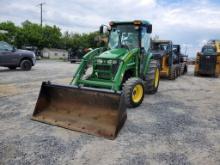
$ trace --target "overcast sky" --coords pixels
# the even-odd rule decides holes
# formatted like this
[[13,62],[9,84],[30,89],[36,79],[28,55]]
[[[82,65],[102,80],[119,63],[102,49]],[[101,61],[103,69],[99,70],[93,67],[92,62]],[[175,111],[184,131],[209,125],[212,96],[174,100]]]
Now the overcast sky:
[[[209,39],[220,39],[220,0],[62,0],[44,0],[45,4],[43,7],[44,24],[55,25],[59,26],[63,31],[67,30],[73,32],[89,32],[97,30],[101,24],[107,24],[111,20],[127,20],[142,19],[149,20],[153,25],[153,32],[152,36],[159,35],[160,39],[170,39],[182,45],[182,51],[184,52],[187,47],[187,53],[191,56],[195,56],[196,51],[200,50],[202,45]],[[42,1],[38,0],[0,0],[0,22],[8,20],[15,22],[17,25],[26,20],[37,23],[40,23],[40,9],[36,5]]]

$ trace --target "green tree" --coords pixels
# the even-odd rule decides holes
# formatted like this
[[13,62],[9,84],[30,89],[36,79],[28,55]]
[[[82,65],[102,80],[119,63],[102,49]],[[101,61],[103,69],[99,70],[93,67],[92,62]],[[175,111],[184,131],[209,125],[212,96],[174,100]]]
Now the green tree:
[[53,27],[47,25],[42,28],[42,43],[41,47],[43,46],[51,48],[60,48],[62,47],[61,42],[61,38],[62,34],[60,30],[57,26],[53,26]]
[[30,45],[37,46],[41,48],[42,38],[42,30],[40,25],[33,23],[30,22],[30,21],[26,21],[22,23],[22,27],[18,30],[16,38],[16,44],[19,48],[20,47],[24,45]]
[[17,33],[18,27],[16,27],[14,23],[10,21],[8,21],[0,23],[0,30],[4,30],[8,32],[9,33],[1,34],[0,35],[0,40],[3,40],[10,43],[14,44],[16,35]]
[[0,23],[0,30],[5,30],[9,32],[5,34],[0,34],[0,39],[13,44],[19,48],[20,48],[24,45],[27,45],[36,46],[41,49],[45,47],[52,48],[59,48],[66,49],[73,48],[71,49],[86,48],[93,48],[97,47],[97,41],[95,41],[95,38],[99,35],[98,32],[84,33],[83,34],[77,33],[71,33],[67,31],[62,34],[60,28],[56,26],[52,26],[46,25],[42,27],[38,24],[30,22],[31,21],[26,20],[20,25],[22,26],[17,26],[12,22],[8,21]]

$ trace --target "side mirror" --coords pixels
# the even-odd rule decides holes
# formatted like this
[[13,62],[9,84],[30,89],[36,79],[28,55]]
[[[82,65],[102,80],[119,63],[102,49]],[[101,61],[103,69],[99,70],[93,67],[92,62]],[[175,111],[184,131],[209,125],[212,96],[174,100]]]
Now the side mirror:
[[13,46],[12,48],[12,52],[15,52],[16,50],[17,49]]
[[99,30],[100,34],[103,34],[104,32],[104,27],[105,26],[101,25]]
[[152,24],[149,24],[147,27],[147,33],[152,33]]
[[109,27],[106,25],[101,25],[99,30],[100,34],[103,34],[111,32],[110,31],[110,27]]

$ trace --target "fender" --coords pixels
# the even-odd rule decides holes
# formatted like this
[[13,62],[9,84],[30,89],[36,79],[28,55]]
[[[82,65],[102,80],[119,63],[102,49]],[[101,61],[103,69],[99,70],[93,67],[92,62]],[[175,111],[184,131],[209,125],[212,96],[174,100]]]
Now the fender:
[[144,65],[143,69],[142,76],[146,75],[147,71],[148,73],[150,61],[153,59],[153,54],[149,52],[144,58]]

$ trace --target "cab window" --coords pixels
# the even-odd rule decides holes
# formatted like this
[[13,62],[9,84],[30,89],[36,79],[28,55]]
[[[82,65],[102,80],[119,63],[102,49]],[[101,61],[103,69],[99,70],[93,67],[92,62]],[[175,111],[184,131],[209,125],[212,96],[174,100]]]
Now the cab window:
[[203,53],[210,53],[211,54],[216,52],[216,50],[212,47],[203,47],[202,50]]
[[11,45],[10,45],[5,42],[0,42],[0,51],[12,51],[12,49],[13,49]]
[[141,34],[141,47],[144,48],[146,54],[146,51],[147,53],[150,47],[150,39],[149,35],[146,30],[147,30],[146,27],[142,27]]

